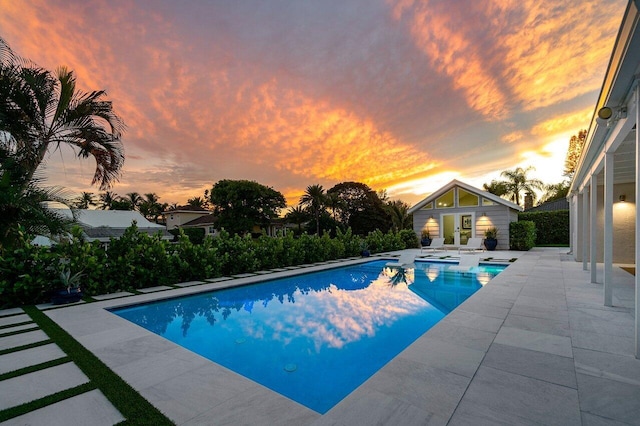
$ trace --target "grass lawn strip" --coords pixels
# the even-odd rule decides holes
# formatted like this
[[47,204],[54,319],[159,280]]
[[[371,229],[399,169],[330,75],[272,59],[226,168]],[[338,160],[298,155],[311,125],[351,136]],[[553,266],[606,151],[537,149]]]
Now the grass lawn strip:
[[174,424],[155,407],[145,399],[119,376],[113,372],[100,360],[72,337],[41,311],[34,306],[24,306],[24,310],[34,321],[71,359],[88,378],[95,388],[99,389],[121,414],[127,419],[121,425],[170,425]]

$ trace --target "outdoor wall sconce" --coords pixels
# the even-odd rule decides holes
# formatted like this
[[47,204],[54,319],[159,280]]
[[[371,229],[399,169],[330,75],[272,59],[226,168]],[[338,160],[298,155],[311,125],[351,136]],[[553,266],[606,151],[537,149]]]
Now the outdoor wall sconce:
[[625,202],[626,200],[626,196],[627,195],[623,194],[619,196],[619,201],[621,202]]
[[487,217],[486,212],[482,212],[481,215],[481,217],[486,217],[486,215]]
[[429,218],[431,220],[433,220],[433,215],[430,215]]
[[597,113],[597,120],[596,118],[597,124],[610,126],[612,123],[612,121],[623,119],[627,117],[627,111],[626,107],[610,107],[606,106],[599,109]]

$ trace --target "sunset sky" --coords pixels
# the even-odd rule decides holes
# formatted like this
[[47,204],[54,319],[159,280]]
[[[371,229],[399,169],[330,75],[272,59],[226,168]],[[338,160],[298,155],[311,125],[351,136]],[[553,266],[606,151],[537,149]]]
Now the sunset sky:
[[[478,187],[500,176],[500,172],[520,166],[537,168],[531,175],[549,183],[560,183],[570,136],[589,124],[627,1],[505,0],[296,0],[172,1],[0,0],[0,34],[15,52],[48,69],[65,65],[76,72],[79,85],[84,91],[104,89],[128,128],[123,138],[127,157],[121,178],[111,189],[118,194],[156,192],[162,202],[182,204],[222,179],[249,179],[281,191],[293,205],[308,185],[321,184],[327,189],[342,181],[362,181],[377,190],[386,189],[390,197],[413,204],[454,178]],[[89,186],[95,166],[92,160],[77,161],[69,152],[52,152],[46,167],[47,184],[65,186],[73,191],[100,191]]]

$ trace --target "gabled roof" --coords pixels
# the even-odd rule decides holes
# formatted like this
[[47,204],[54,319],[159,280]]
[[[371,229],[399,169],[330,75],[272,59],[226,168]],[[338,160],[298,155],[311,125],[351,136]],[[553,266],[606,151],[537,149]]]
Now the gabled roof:
[[500,204],[518,211],[522,211],[524,209],[518,205],[496,195],[472,186],[460,181],[454,179],[450,182],[428,196],[409,209],[408,213],[414,213],[429,203],[434,201],[439,197],[455,187],[459,187],[467,191],[476,195],[481,196],[494,202]]
[[[97,210],[79,209],[75,211],[77,220],[84,228],[95,228],[99,227],[120,228],[125,229],[131,226],[134,221],[137,223],[138,228],[151,228],[164,229],[164,226],[149,221],[137,211],[113,210]],[[71,210],[67,209],[50,209],[63,217],[71,219],[72,215]]]
[[212,214],[208,214],[197,218],[183,224],[182,227],[201,226],[205,226],[215,224],[216,221],[217,223],[218,218]]
[[162,212],[162,214],[175,213],[187,212],[192,213],[194,212],[199,213],[207,213],[210,211],[202,207],[198,207],[189,205],[184,205],[182,206],[177,206],[176,208],[167,210]]

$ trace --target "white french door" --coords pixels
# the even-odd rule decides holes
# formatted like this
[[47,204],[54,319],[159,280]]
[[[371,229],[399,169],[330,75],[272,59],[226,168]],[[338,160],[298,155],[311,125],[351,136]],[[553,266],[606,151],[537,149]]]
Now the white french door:
[[462,244],[466,244],[468,239],[474,236],[475,220],[473,212],[466,212],[464,213],[460,213],[442,214],[440,221],[440,229],[443,231],[441,236],[445,238],[445,244],[450,244],[458,246]]

